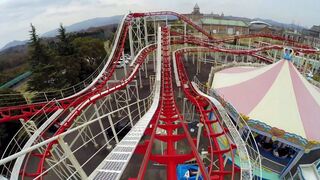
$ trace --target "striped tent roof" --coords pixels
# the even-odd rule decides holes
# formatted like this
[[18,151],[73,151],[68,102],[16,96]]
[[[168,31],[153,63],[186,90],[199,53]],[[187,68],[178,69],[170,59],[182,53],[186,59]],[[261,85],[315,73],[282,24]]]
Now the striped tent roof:
[[236,67],[223,70],[215,74],[212,86],[217,92],[229,102],[241,113],[248,115],[251,119],[258,120],[270,126],[285,130],[286,132],[293,133],[309,140],[313,140],[320,141],[320,90],[308,82],[298,71],[292,63],[285,60],[281,60],[274,64],[258,68],[248,67]]

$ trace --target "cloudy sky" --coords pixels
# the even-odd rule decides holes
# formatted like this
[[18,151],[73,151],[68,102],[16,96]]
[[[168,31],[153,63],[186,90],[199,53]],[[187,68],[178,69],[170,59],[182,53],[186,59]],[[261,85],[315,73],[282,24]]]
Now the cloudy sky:
[[223,13],[227,15],[239,16],[252,18],[256,17],[272,19],[280,22],[289,23],[293,23],[305,26],[310,27],[314,24],[320,24],[320,0],[195,0],[106,0],[0,0],[0,48],[10,41],[15,40],[23,40],[28,39],[28,32],[30,28],[30,23],[34,24],[40,34],[56,28],[62,23],[68,25],[84,20],[96,17],[105,17],[115,15],[120,15],[126,13],[130,10],[135,12],[148,11],[169,10],[184,13],[191,12],[194,5],[198,3],[202,13]]

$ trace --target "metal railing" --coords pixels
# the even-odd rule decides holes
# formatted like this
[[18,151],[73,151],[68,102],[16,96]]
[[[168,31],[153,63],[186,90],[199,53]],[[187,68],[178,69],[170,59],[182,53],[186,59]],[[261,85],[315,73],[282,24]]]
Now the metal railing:
[[[153,97],[153,93],[146,98],[141,100],[137,100],[129,105],[110,112],[108,107],[110,104],[108,96],[103,99],[97,101],[97,103],[91,105],[83,111],[78,120],[72,128],[61,134],[50,138],[46,140],[42,139],[26,149],[18,148],[18,151],[14,151],[6,157],[2,157],[0,161],[1,174],[5,177],[9,178],[18,179],[18,174],[11,174],[12,166],[16,159],[24,155],[28,157],[23,161],[23,166],[21,172],[27,174],[27,171],[30,167],[32,170],[33,164],[27,160],[34,154],[38,153],[50,143],[54,141],[60,142],[52,149],[50,156],[46,162],[48,167],[43,173],[34,175],[36,180],[47,174],[55,176],[59,179],[73,179],[83,177],[83,173],[89,170],[93,163],[97,165],[101,162],[95,157],[100,153],[106,155],[105,149],[116,144],[121,140],[122,134],[127,129],[132,127],[150,107]],[[119,115],[119,111],[126,111],[127,114],[116,119],[112,117]],[[80,156],[81,156],[81,162],[73,159]],[[88,148],[94,148],[98,148],[94,150],[88,150]],[[85,151],[85,156],[81,155]],[[67,143],[70,145],[63,146]],[[82,124],[80,120],[84,120]],[[126,124],[119,125],[124,122]],[[97,130],[97,127],[102,128]]]
[[[106,55],[100,64],[92,74],[84,80],[70,87],[64,88],[59,90],[40,92],[27,92],[19,94],[0,94],[0,98],[4,101],[1,101],[0,106],[0,107],[9,106],[21,105],[34,103],[41,102],[48,102],[52,100],[50,99],[55,99],[57,100],[66,98],[76,94],[83,90],[93,83],[94,81],[99,75],[105,67],[108,61],[109,56],[107,55]],[[119,30],[123,29],[119,28],[122,24],[122,22],[120,22],[114,36],[112,43],[110,47],[114,47],[117,39],[117,35]]]
[[[216,117],[221,120],[220,123],[220,127],[222,128],[226,127],[228,129],[228,133],[226,134],[226,138],[230,139],[232,142],[237,147],[235,151],[236,153],[239,158],[239,166],[241,170],[241,179],[253,179],[253,169],[254,169],[251,164],[251,162],[247,149],[246,145],[241,136],[239,132],[231,120],[229,116],[225,110],[219,102],[214,98],[204,93],[200,90],[195,82],[191,82],[195,90],[201,95],[209,99],[211,102],[216,108],[217,109],[213,111]],[[223,139],[220,140],[223,141]]]
[[224,107],[226,111],[227,111],[229,115],[231,112],[231,116],[235,118],[236,122],[234,124],[237,130],[244,129],[247,131],[240,135],[246,144],[246,148],[250,158],[251,164],[254,168],[252,173],[256,176],[253,178],[260,179],[262,176],[262,161],[258,146],[255,140],[253,133],[248,125],[242,118],[232,105],[228,103],[216,93],[213,89],[209,89],[203,84],[199,81],[197,77],[194,77],[194,81],[198,86],[201,91],[206,93],[218,100]]
[[[52,112],[48,112],[44,110],[47,109],[57,110],[62,108],[58,102],[54,99],[50,101],[33,115],[28,121],[22,120],[19,121],[22,123],[22,126],[12,138],[11,140],[6,147],[1,157],[1,159],[5,158],[18,152],[21,151],[28,140],[39,127],[48,120],[53,113]],[[9,174],[11,167],[12,169],[14,165],[14,161],[12,161],[3,166],[3,167],[0,172],[0,174],[6,176],[4,177],[8,177],[8,172]],[[1,168],[1,163],[0,166]]]

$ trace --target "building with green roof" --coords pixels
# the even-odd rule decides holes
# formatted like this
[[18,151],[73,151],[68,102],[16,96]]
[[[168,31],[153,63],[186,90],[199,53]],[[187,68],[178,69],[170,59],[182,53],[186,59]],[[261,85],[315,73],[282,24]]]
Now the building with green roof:
[[246,22],[239,20],[231,20],[219,18],[203,18],[199,20],[202,27],[203,28],[212,34],[222,34],[235,35],[248,34],[249,32],[249,26]]

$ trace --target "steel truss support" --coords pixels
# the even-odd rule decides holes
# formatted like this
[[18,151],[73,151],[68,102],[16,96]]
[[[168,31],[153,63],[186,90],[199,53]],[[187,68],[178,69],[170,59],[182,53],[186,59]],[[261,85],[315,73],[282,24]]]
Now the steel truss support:
[[195,121],[194,116],[195,111],[195,107],[186,99],[188,98],[184,98],[183,101],[183,114],[185,122],[189,122],[187,123],[193,122]]
[[[236,149],[235,145],[230,139],[225,128],[221,123],[219,118],[217,116],[215,108],[208,100],[197,93],[192,87],[182,63],[182,62],[180,54],[175,56],[178,71],[179,79],[181,83],[181,86],[185,94],[188,99],[197,109],[200,115],[200,122],[204,125],[204,129],[203,133],[209,140],[214,145],[209,146],[208,151],[210,155],[210,160],[211,164],[208,168],[209,173],[211,178],[216,179],[224,179],[226,175],[231,175],[231,179],[234,179],[234,174],[236,169],[234,163],[234,149]],[[232,163],[231,170],[225,167],[225,163],[224,158],[225,154],[227,156],[231,156]],[[221,148],[218,141],[226,141],[227,145],[227,149]],[[215,118],[211,118],[211,113],[215,113]],[[214,160],[213,157],[217,157],[217,161]],[[200,125],[199,123],[199,129],[201,129]],[[198,133],[198,138],[200,138],[199,135]]]
[[78,172],[81,178],[82,179],[86,179],[88,178],[85,172],[80,165],[78,161],[72,152],[70,148],[66,142],[61,138],[60,139],[59,137],[58,142],[65,154],[65,155],[70,161],[73,167],[75,168],[76,172]]
[[137,55],[140,50],[146,46],[147,46],[148,41],[147,36],[147,27],[146,22],[147,22],[144,17],[140,18],[136,18],[131,21],[131,24],[129,28],[129,39],[131,55],[131,58],[134,59],[135,55]]
[[[94,137],[93,132],[90,126],[85,126],[87,127],[83,127],[80,131],[80,129],[78,130],[79,132],[80,137],[82,140],[84,144],[88,139],[92,139],[93,140],[92,142],[95,147],[98,147],[98,144],[93,137]],[[86,123],[87,122],[91,120],[91,117],[88,121],[87,115],[88,114],[84,113],[82,115],[77,118],[72,126],[75,127],[79,126]],[[91,108],[94,113],[94,117],[95,115],[96,117],[98,112],[95,112],[95,109],[88,107],[86,111],[86,112],[90,112]],[[78,140],[76,137],[73,141],[74,142]],[[71,143],[72,145],[74,144],[72,143]],[[90,108],[90,110],[88,109]]]
[[22,119],[20,119],[21,124],[25,131],[29,136],[30,137],[34,134],[37,129],[38,129],[35,123],[33,122],[35,121],[30,120],[26,121]]
[[[153,122],[151,127],[151,131],[152,131],[150,140],[146,144],[141,144],[139,149],[142,149],[146,147],[144,159],[141,166],[137,179],[144,179],[144,177],[149,160],[166,165],[167,175],[167,180],[176,179],[176,169],[177,165],[189,160],[195,157],[200,168],[202,174],[205,179],[209,179],[208,173],[206,171],[203,163],[201,158],[191,137],[186,126],[183,121],[182,117],[179,112],[174,98],[172,78],[171,65],[169,49],[169,32],[168,28],[163,28],[162,35],[162,76],[161,80],[162,82],[161,99],[160,106],[155,114],[153,118]],[[181,141],[183,139],[187,139],[190,146],[192,150],[190,153],[182,154],[177,153],[176,145],[175,145],[177,141]],[[153,154],[151,151],[155,139],[156,139],[166,144],[166,148],[164,153],[158,154]],[[165,131],[165,134],[160,133],[156,133],[158,128]],[[177,129],[182,127],[183,128],[182,132],[177,131]]]

